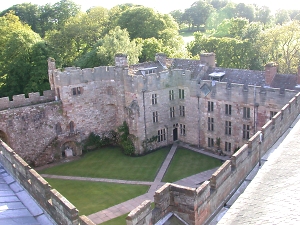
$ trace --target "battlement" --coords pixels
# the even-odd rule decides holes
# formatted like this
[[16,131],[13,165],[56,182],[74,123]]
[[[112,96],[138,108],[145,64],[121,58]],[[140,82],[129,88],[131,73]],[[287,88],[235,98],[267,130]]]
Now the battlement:
[[10,147],[0,140],[0,161],[8,172],[20,183],[39,204],[52,218],[57,224],[94,225],[94,223],[85,216],[79,216],[78,209],[56,190],[51,188],[50,184],[33,169],[17,154],[13,151]]
[[260,156],[264,155],[269,148],[278,140],[291,125],[300,113],[300,93],[297,93],[272,119],[263,126],[261,131],[259,131],[249,139],[248,143],[242,146],[237,152],[233,154],[230,160],[225,161],[221,167],[215,172],[209,180],[205,182],[197,188],[190,188],[167,183],[156,192],[154,197],[155,207],[152,211],[148,206],[149,202],[145,202],[130,213],[126,219],[128,225],[133,225],[140,224],[144,221],[142,224],[154,224],[170,213],[175,213],[188,223],[198,225],[207,223],[218,210],[221,209],[260,160]]
[[14,100],[10,101],[9,98],[10,97],[6,97],[0,98],[0,110],[3,110],[11,108],[16,108],[31,105],[42,103],[50,102],[55,100],[55,95],[54,91],[50,90],[46,90],[48,91],[43,91],[43,95],[41,96],[39,92],[31,93],[27,94],[30,96],[27,98],[26,99],[25,94],[15,95],[11,98]]
[[108,80],[118,80],[122,78],[118,76],[116,72],[116,67],[112,66],[100,66],[102,67],[87,68],[83,69],[72,67],[65,68],[64,71],[56,70],[53,72],[56,85],[60,86],[77,85],[75,84],[86,83],[95,81]]

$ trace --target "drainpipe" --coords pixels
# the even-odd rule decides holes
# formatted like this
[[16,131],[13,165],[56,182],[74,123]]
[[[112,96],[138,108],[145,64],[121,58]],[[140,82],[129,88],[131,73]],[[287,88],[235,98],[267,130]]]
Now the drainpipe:
[[[147,140],[147,130],[146,121],[146,117],[145,102],[145,90],[144,89],[142,90],[143,96],[143,102],[144,116],[144,126],[145,126],[144,130],[145,140]],[[146,144],[147,146],[147,141]]]
[[201,119],[200,110],[200,96],[199,95],[197,96],[198,100],[198,116],[199,114],[198,123],[198,148],[200,148],[200,139],[201,141],[200,137],[201,139],[200,134],[200,117]]

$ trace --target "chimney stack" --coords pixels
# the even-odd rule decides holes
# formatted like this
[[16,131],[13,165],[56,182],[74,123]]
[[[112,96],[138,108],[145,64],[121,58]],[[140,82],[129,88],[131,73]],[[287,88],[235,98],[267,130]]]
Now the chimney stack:
[[271,84],[274,78],[277,73],[277,64],[275,62],[271,62],[265,65],[265,83],[267,86],[271,86]]
[[209,67],[214,68],[216,67],[215,60],[215,53],[211,52],[213,53],[204,53],[200,54],[200,61],[203,63],[207,64]]
[[126,54],[118,53],[115,55],[115,66],[118,67],[127,67],[128,65],[127,56]]

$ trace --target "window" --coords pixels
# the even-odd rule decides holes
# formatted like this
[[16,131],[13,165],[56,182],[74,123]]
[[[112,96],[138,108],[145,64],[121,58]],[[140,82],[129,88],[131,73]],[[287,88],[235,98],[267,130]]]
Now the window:
[[231,122],[229,121],[225,121],[225,134],[227,135],[231,135]]
[[227,115],[231,115],[231,105],[229,104],[225,104],[225,114]]
[[162,130],[158,130],[158,137],[157,141],[160,142],[167,140],[166,139],[166,129],[160,129]]
[[179,106],[180,114],[181,117],[185,117],[185,106]]
[[55,127],[56,133],[58,135],[62,133],[62,131],[61,124],[59,123],[57,123]]
[[154,113],[153,111],[153,123],[157,123],[158,121],[158,114],[156,110]]
[[174,90],[169,90],[169,100],[174,100]]
[[157,94],[152,94],[152,105],[158,104],[157,103]]
[[214,102],[208,101],[208,112],[213,112],[214,108],[213,105],[214,107]]
[[247,125],[243,124],[243,139],[249,139],[250,137],[250,125]]
[[270,111],[270,121],[272,118],[273,117],[278,113],[274,111]]
[[170,118],[174,118],[175,116],[175,108],[174,107],[170,107]]
[[229,142],[225,142],[225,151],[227,152],[231,152],[231,143]]
[[74,87],[76,88],[72,88],[72,91],[73,95],[80,95],[82,92],[82,88],[80,87]]
[[186,132],[185,134],[185,125],[184,124],[180,124],[180,134],[184,136],[185,136]]
[[179,89],[179,99],[184,99],[184,89]]
[[74,133],[74,123],[72,120],[69,124],[70,133]]
[[250,108],[248,107],[243,107],[243,118],[248,119],[250,118]]
[[213,147],[214,145],[214,139],[212,138],[208,138],[208,147]]
[[213,131],[214,129],[214,118],[208,117],[208,129],[209,131]]

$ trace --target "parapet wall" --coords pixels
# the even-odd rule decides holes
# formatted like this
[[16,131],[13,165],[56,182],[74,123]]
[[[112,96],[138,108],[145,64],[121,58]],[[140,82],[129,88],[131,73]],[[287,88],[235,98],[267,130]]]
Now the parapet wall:
[[78,209],[56,190],[52,188],[48,182],[33,169],[17,154],[13,151],[10,147],[0,140],[0,161],[8,172],[21,184],[38,203],[52,218],[57,224],[66,225],[95,225],[92,221],[85,216],[79,216]]
[[[88,68],[82,69],[73,67],[65,68],[64,71],[57,70],[53,71],[54,78],[55,80],[55,84],[59,86],[63,86],[74,85],[82,83],[86,83],[95,81],[108,80],[118,80],[122,78],[118,76],[116,72],[116,67],[110,66],[102,66],[100,67]],[[125,71],[127,71],[126,68]]]
[[56,100],[55,99],[55,95],[54,91],[50,90],[46,90],[48,91],[44,91],[42,97],[39,92],[31,93],[28,94],[29,97],[27,98],[26,99],[25,94],[15,95],[11,98],[14,100],[10,101],[9,98],[10,97],[6,97],[0,98],[0,110],[4,110],[10,108],[16,108],[31,105],[48,102]]
[[270,121],[263,126],[261,131],[259,131],[249,139],[248,143],[244,145],[214,173],[210,179],[202,184],[197,189],[180,186],[173,184],[166,184],[156,191],[154,198],[155,207],[152,211],[146,206],[150,203],[145,202],[136,209],[131,212],[126,219],[128,225],[139,225],[143,224],[147,225],[154,224],[171,212],[178,215],[189,224],[196,225],[207,224],[212,217],[227,201],[259,161],[260,156],[264,155],[269,148],[277,141],[290,126],[300,113],[300,93],[298,93],[282,108],[280,112],[275,115]]

